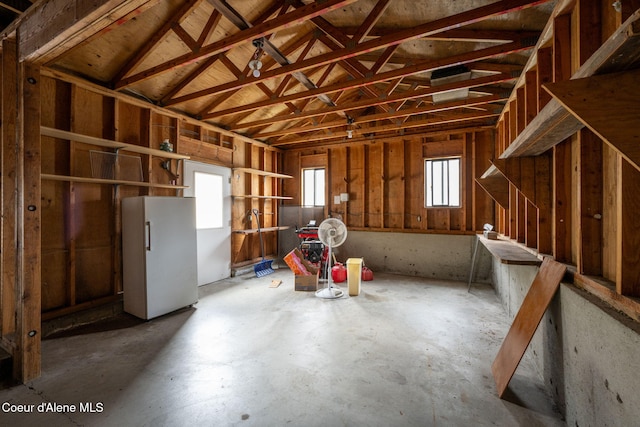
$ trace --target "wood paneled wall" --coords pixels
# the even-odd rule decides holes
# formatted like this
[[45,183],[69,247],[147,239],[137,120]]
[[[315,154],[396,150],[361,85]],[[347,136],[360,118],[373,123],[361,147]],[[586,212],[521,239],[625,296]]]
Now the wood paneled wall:
[[[139,159],[144,186],[80,182],[72,177],[93,177],[91,155],[113,155],[113,150],[85,143],[42,136],[42,173],[69,178],[65,180],[42,179],[42,226],[41,231],[42,317],[47,319],[121,298],[122,284],[121,224],[120,207],[122,198],[142,195],[161,196],[180,196],[182,191],[165,187],[172,183],[181,184],[181,163],[173,159],[167,171],[165,160],[161,156],[140,154],[120,150],[119,154]],[[167,138],[174,144],[175,152],[189,156],[192,160],[234,168],[249,168],[278,173],[283,157],[278,150],[234,136],[213,127],[137,102],[128,102],[126,97],[114,96],[71,82],[49,77],[41,77],[41,125],[89,136],[118,141],[133,145],[158,149],[160,142]],[[260,211],[260,226],[269,228],[277,225],[279,200],[267,198],[281,193],[281,179],[244,172],[233,172],[232,193],[244,197],[233,197],[232,212],[232,230],[254,229],[258,226],[250,215],[252,208]],[[249,264],[261,256],[258,236],[254,233],[244,234],[233,232],[232,237],[232,260],[237,265]],[[277,255],[277,233],[265,233],[265,250],[268,256]],[[8,302],[13,298],[4,298],[2,315],[11,320],[14,310]],[[128,166],[120,172],[132,173],[136,169]],[[9,323],[4,322],[2,326],[11,332]],[[10,132],[6,124],[3,130]]]
[[[334,146],[311,150],[287,150],[284,154],[284,172],[295,178],[284,183],[284,193],[294,198],[285,204],[300,205],[301,169],[323,166],[326,170],[326,202],[325,215],[341,218],[350,229],[387,231],[451,233],[455,234],[475,232],[482,229],[484,223],[494,223],[494,204],[491,198],[479,188],[475,181],[490,164],[489,159],[493,158],[494,133],[491,129],[479,131],[442,133],[404,139]],[[460,208],[425,208],[424,160],[428,158],[452,157],[459,155],[462,159],[462,199]],[[350,196],[348,201],[335,204],[334,197],[346,192]]]

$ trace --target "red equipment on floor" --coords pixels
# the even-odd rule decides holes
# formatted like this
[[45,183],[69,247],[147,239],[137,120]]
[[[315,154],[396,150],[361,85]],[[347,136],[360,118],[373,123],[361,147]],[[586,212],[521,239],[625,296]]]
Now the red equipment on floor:
[[298,236],[301,240],[299,247],[299,249],[305,259],[320,268],[321,276],[326,278],[325,273],[325,267],[328,255],[328,250],[318,237],[318,227],[314,221],[311,221],[308,225],[295,230]]
[[341,263],[335,263],[331,270],[332,279],[334,283],[341,283],[347,280],[347,270],[345,266]]
[[362,268],[361,276],[361,280],[364,281],[369,281],[373,280],[373,272],[368,267],[364,266]]

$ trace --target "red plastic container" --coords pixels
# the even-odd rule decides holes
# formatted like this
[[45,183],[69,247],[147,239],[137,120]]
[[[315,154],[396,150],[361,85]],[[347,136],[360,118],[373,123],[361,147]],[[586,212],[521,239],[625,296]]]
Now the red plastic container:
[[347,270],[342,263],[337,263],[332,267],[331,271],[332,279],[334,283],[340,283],[346,281],[347,277]]
[[373,279],[373,272],[368,267],[364,266],[362,267],[361,280],[364,281],[372,281]]

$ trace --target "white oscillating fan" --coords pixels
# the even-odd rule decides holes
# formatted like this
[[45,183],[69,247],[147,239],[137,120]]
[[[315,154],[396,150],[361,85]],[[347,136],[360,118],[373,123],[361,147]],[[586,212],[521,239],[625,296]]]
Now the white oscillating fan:
[[319,225],[318,232],[318,237],[321,242],[328,247],[327,270],[327,287],[316,291],[316,296],[331,299],[343,297],[343,292],[339,287],[332,285],[331,268],[330,268],[332,257],[332,249],[343,244],[347,237],[347,229],[344,223],[338,219],[334,218],[328,218]]

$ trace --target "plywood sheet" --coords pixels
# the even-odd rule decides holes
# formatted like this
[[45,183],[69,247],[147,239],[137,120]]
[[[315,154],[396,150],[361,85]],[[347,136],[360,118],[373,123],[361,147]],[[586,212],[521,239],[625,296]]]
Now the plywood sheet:
[[543,316],[563,277],[567,266],[556,262],[549,258],[545,258],[532,284],[492,365],[492,370],[496,384],[499,397],[502,397]]

